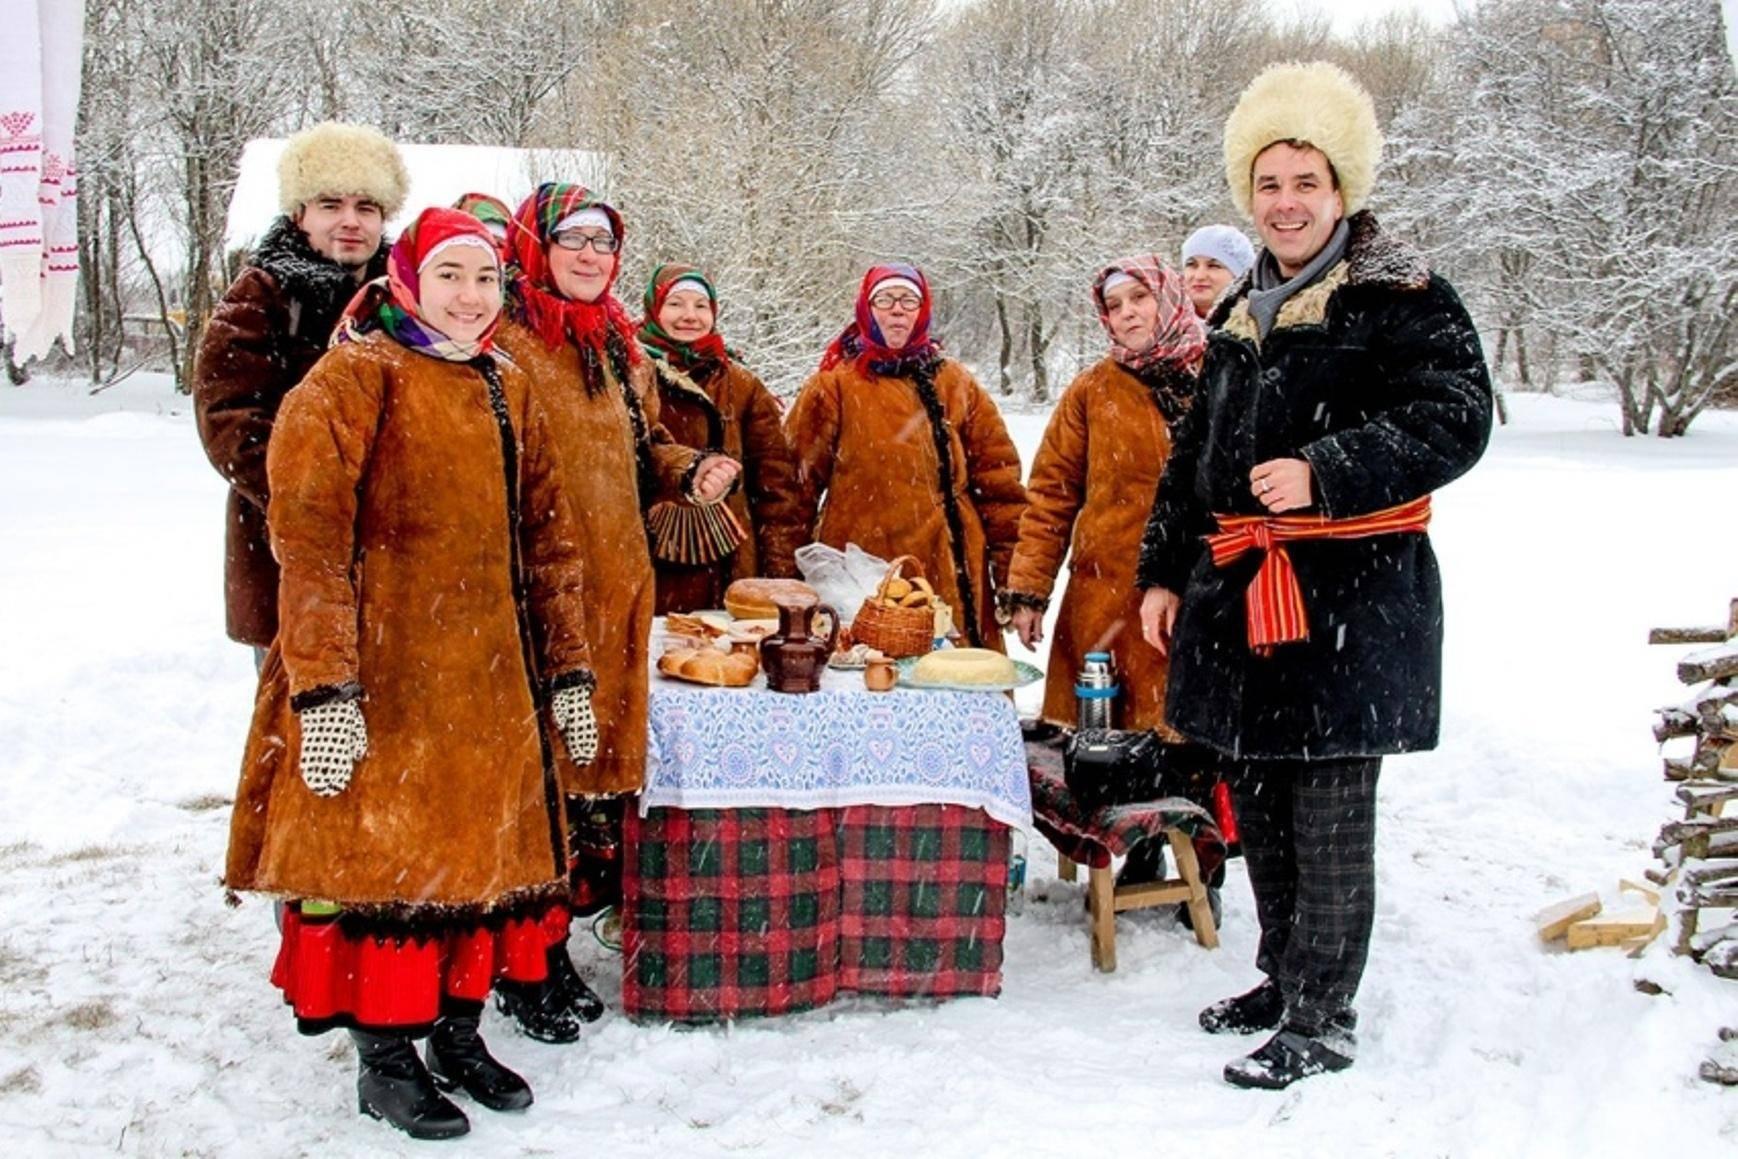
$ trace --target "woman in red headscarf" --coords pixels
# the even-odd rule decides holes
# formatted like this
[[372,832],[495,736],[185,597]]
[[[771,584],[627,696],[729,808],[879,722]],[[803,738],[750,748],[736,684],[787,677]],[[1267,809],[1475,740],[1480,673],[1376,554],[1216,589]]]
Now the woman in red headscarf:
[[[457,1088],[497,1111],[529,1106],[529,1086],[488,1054],[477,1031],[483,1002],[496,979],[535,983],[547,975],[545,914],[564,895],[566,860],[551,748],[538,716],[549,711],[566,754],[583,763],[595,752],[578,530],[553,457],[555,436],[523,373],[497,355],[492,341],[502,303],[499,251],[480,222],[453,209],[426,209],[391,248],[388,277],[365,286],[348,308],[335,346],[285,398],[268,454],[271,547],[281,566],[279,632],[265,660],[232,823],[226,884],[288,900],[274,978],[306,1034],[346,1026],[358,1045],[360,1110],[424,1139],[464,1134],[469,1122],[440,1092]],[[432,1030],[425,1069],[411,1039]]]
[[[550,421],[565,489],[573,504],[588,565],[584,629],[595,662],[598,758],[585,765],[556,756],[561,790],[569,796],[574,910],[584,915],[614,903],[618,894],[621,797],[639,791],[644,781],[648,723],[650,625],[654,615],[655,582],[642,510],[658,496],[679,495],[698,505],[719,504],[734,485],[739,466],[727,456],[677,444],[659,421],[659,400],[633,324],[612,290],[620,269],[626,227],[618,211],[577,184],[543,183],[520,205],[508,230],[509,292],[500,345],[525,372]],[[503,986],[498,1001],[527,1034],[545,1041],[573,1041],[580,1023],[601,1017],[604,1003],[579,976],[566,949],[568,926],[563,920],[550,926],[550,981],[541,987]]]
[[658,500],[647,515],[657,579],[658,614],[723,607],[724,591],[734,579],[755,576],[795,577],[794,551],[807,540],[796,511],[795,464],[782,431],[782,407],[760,379],[739,362],[717,331],[718,302],[712,283],[695,267],[675,262],[657,266],[647,284],[638,337],[656,375],[663,424],[680,443],[723,451],[742,464],[744,485],[723,504],[703,508],[679,498]]
[[929,333],[932,300],[926,278],[914,265],[891,263],[871,267],[860,285],[854,320],[828,347],[818,371],[803,385],[786,420],[786,434],[799,462],[798,510],[813,538],[842,549],[848,541],[884,558],[913,554],[939,596],[951,607],[955,624],[966,643],[1002,650],[1001,634],[994,617],[994,589],[1005,580],[1027,500],[1017,451],[991,398],[960,362],[945,358]]

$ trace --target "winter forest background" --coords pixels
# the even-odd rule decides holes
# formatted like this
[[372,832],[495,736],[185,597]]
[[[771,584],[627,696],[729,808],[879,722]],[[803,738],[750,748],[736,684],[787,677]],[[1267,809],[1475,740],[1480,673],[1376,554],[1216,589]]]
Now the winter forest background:
[[[185,385],[201,323],[243,257],[223,250],[225,213],[244,144],[331,118],[367,121],[403,141],[580,148],[600,153],[631,232],[619,293],[633,308],[652,265],[677,258],[702,263],[721,287],[724,334],[777,392],[793,392],[848,314],[858,275],[868,260],[901,255],[924,266],[938,290],[937,332],[995,391],[1042,404],[1103,347],[1086,288],[1103,258],[1150,249],[1174,257],[1185,233],[1208,220],[1236,221],[1221,172],[1220,129],[1240,89],[1270,61],[1323,57],[1346,65],[1373,93],[1389,144],[1372,208],[1454,281],[1473,309],[1507,390],[1552,390],[1574,381],[1609,384],[1627,433],[1681,434],[1706,406],[1738,404],[1738,93],[1718,0],[1482,0],[1445,27],[1393,13],[1337,36],[1325,15],[1297,15],[1262,0],[527,0],[515,3],[416,0],[89,0],[79,137],[81,241],[80,370],[101,385],[143,366],[171,369]],[[488,190],[516,204],[527,188]]]

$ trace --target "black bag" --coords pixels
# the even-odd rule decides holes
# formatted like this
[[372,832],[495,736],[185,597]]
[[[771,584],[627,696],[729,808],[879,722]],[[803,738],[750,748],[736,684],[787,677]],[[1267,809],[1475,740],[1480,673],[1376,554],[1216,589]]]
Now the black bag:
[[1179,796],[1211,810],[1212,783],[1217,779],[1215,753],[1197,744],[1166,742],[1150,730],[1087,729],[1075,732],[1064,746],[1064,779],[1071,796],[1088,810]]

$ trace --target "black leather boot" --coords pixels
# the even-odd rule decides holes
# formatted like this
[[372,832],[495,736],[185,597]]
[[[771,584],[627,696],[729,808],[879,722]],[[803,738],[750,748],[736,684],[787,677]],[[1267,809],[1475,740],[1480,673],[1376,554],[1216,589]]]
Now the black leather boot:
[[1232,1085],[1248,1089],[1281,1090],[1304,1078],[1348,1069],[1354,1061],[1350,1045],[1339,1038],[1312,1035],[1289,1029],[1282,1029],[1255,1051],[1226,1065],[1223,1072],[1225,1080]]
[[501,980],[495,986],[497,1009],[514,1021],[523,1034],[538,1041],[553,1044],[564,1044],[576,1041],[581,1033],[581,1021],[570,1007],[567,997],[551,978],[542,982],[530,983]]
[[479,1033],[481,1003],[467,1004],[476,1008],[443,1014],[428,1041],[426,1049],[427,1067],[436,1085],[444,1091],[462,1090],[478,1103],[495,1111],[517,1111],[529,1107],[533,1101],[532,1090],[522,1077],[503,1065],[490,1054]]
[[350,1032],[359,1054],[358,1096],[360,1113],[384,1121],[417,1139],[433,1140],[460,1137],[470,1132],[470,1122],[461,1110],[441,1094],[407,1036],[354,1030]]
[[580,976],[564,944],[550,946],[546,954],[550,980],[564,996],[572,1013],[583,1022],[590,1023],[599,1020],[607,1009],[603,999]]
[[1279,1028],[1284,1016],[1284,998],[1277,984],[1271,979],[1266,979],[1255,988],[1241,995],[1214,1003],[1199,1013],[1200,1026],[1210,1034],[1251,1034]]

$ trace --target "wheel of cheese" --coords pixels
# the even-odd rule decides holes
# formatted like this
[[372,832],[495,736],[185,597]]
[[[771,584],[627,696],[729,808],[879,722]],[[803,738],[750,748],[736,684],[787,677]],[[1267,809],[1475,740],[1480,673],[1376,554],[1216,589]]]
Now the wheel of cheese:
[[977,684],[993,685],[1013,683],[1017,676],[1014,662],[999,652],[980,648],[943,649],[929,653],[918,660],[912,670],[912,677],[919,683]]
[[818,595],[812,587],[795,579],[754,577],[736,580],[727,589],[724,598],[725,609],[737,620],[777,619],[778,611],[775,600],[787,602],[818,602]]

